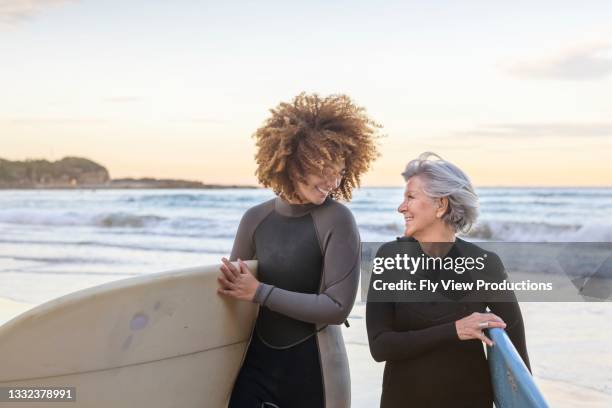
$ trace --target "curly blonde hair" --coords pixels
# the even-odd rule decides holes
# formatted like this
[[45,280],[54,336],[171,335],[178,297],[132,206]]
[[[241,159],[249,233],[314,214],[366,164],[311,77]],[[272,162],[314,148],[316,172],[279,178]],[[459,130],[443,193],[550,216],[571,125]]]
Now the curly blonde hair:
[[314,94],[301,93],[290,103],[283,102],[270,111],[271,115],[253,136],[256,140],[257,152],[255,157],[257,165],[256,175],[263,186],[271,188],[277,195],[289,199],[298,198],[295,188],[295,182],[305,182],[305,174],[323,174],[326,167],[343,159],[345,163],[345,172],[339,187],[329,193],[334,199],[351,200],[353,188],[360,185],[360,178],[369,168],[372,161],[379,156],[376,143],[380,126],[368,117],[364,108],[355,105],[349,97],[343,94],[324,97]]

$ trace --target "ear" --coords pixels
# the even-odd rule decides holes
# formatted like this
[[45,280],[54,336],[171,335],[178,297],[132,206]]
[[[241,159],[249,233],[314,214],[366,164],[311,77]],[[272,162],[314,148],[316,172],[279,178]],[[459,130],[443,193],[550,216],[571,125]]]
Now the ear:
[[442,197],[438,199],[438,208],[436,212],[436,216],[437,218],[441,218],[446,214],[449,207],[449,201],[447,197]]

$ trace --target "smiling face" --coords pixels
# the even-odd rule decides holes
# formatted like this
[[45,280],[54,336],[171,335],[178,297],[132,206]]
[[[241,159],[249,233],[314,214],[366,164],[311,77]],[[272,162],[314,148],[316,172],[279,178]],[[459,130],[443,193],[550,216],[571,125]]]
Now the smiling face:
[[443,222],[441,218],[444,209],[440,207],[435,199],[430,198],[423,190],[423,181],[417,176],[413,176],[408,179],[404,193],[404,199],[398,208],[398,212],[403,214],[405,221],[405,236],[412,237],[419,241],[430,235],[431,231],[437,229]]
[[305,183],[300,182],[296,182],[296,191],[303,203],[322,204],[330,193],[340,185],[345,172],[345,165],[343,160],[339,163],[336,163],[326,166],[324,171],[320,174],[307,174],[305,177]]

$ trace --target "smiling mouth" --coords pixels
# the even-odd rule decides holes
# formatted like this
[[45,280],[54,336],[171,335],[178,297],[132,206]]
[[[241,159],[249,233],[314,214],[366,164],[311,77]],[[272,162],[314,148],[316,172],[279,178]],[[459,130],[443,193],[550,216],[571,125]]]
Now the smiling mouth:
[[321,193],[325,195],[326,195],[330,192],[328,191],[322,190],[322,189],[317,186],[316,185],[316,189]]

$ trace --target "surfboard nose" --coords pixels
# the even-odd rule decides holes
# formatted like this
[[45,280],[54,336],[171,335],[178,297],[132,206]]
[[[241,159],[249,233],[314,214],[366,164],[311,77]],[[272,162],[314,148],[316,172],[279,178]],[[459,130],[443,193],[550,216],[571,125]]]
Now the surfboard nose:
[[488,334],[494,343],[493,347],[487,346],[487,358],[491,375],[495,404],[496,408],[548,408],[549,406],[519,354],[504,329],[498,328],[488,329]]

